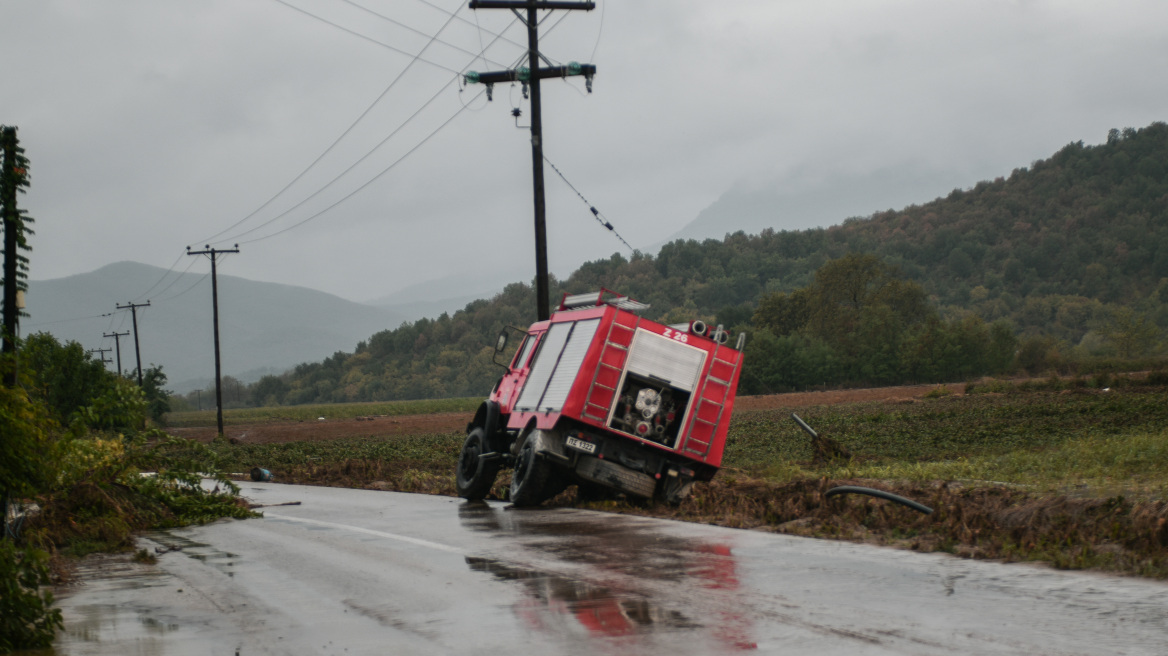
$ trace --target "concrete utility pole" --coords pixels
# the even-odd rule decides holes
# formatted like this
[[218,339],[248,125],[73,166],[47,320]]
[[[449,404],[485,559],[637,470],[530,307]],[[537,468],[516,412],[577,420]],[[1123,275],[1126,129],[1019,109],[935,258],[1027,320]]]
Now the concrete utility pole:
[[139,337],[136,315],[137,308],[150,306],[150,300],[143,304],[137,304],[130,302],[125,305],[116,305],[116,309],[131,309],[133,321],[133,329],[135,348],[135,352],[137,367],[137,375],[139,387],[143,387],[143,377],[141,363]]
[[117,370],[119,377],[122,373],[122,366],[120,354],[120,336],[128,336],[130,332],[119,333],[115,331],[114,333],[103,333],[103,337],[107,338],[112,337],[115,339],[115,347],[117,363]]
[[91,354],[96,353],[100,353],[100,359],[103,364],[108,364],[114,362],[108,358],[104,355],[114,349],[107,348],[99,348],[97,349],[91,349],[87,352]]
[[[486,83],[488,99],[492,97],[494,83],[520,81],[526,90],[530,86],[534,203],[536,252],[536,286],[538,319],[542,321],[550,318],[546,228],[546,218],[542,140],[541,79],[582,75],[586,78],[586,87],[591,93],[591,82],[596,70],[595,66],[572,63],[567,66],[539,68],[541,56],[538,49],[538,10],[593,10],[596,3],[546,0],[470,0],[469,7],[473,9],[510,9],[527,24],[529,50],[528,67],[515,70],[483,73],[469,72],[465,77],[466,83]],[[526,8],[526,20],[519,12]]]
[[204,251],[191,251],[188,245],[187,250],[187,255],[208,255],[211,262],[213,301],[214,349],[217,415],[218,436],[223,437],[224,430],[221,379],[220,348],[217,291],[217,280],[216,263],[218,254],[239,253],[237,243],[234,248],[229,250],[218,250],[206,245]]

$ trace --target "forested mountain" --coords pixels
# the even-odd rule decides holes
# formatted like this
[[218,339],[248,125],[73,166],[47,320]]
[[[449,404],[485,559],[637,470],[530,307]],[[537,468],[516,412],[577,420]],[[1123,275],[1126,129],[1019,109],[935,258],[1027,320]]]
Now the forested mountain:
[[[1155,353],[1168,321],[1168,124],[1156,123],[1141,129],[1111,130],[1106,143],[1094,147],[1072,142],[1050,158],[924,204],[847,220],[828,229],[727,235],[723,240],[677,241],[665,245],[656,256],[637,253],[630,260],[618,255],[583,265],[566,280],[553,285],[554,294],[611,288],[653,305],[647,316],[669,322],[701,318],[752,332],[762,328],[776,338],[774,326],[753,323],[760,301],[813,287],[818,269],[849,254],[869,254],[921,289],[936,316],[919,324],[980,319],[986,340],[993,322],[1046,351],[1035,362],[1052,362],[1071,353],[1139,357]],[[287,375],[262,379],[252,396],[255,403],[302,403],[485,394],[501,371],[490,362],[492,338],[505,324],[524,326],[535,318],[531,288],[516,283],[492,300],[472,302],[462,311],[375,334],[350,353],[338,353],[323,362],[301,365]],[[885,376],[865,378],[864,367],[840,367],[837,382],[892,382]],[[930,376],[959,375],[936,370]],[[966,367],[960,376],[980,373]]]

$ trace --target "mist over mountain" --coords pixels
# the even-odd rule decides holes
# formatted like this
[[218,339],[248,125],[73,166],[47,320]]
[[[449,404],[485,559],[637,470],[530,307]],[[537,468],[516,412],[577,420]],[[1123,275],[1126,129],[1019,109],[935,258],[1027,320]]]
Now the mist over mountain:
[[654,254],[666,243],[682,239],[688,240],[721,239],[727,234],[739,231],[755,235],[767,229],[778,231],[795,231],[835,225],[850,217],[870,216],[873,212],[890,209],[896,210],[943,196],[977,178],[964,171],[940,170],[917,163],[906,164],[862,173],[835,172],[831,173],[804,172],[758,188],[741,183],[728,190],[716,201],[704,209],[682,229],[667,239],[643,251]]
[[[266,373],[277,373],[302,362],[316,361],[340,350],[351,350],[359,339],[419,317],[406,315],[393,307],[372,307],[312,289],[267,282],[259,282],[220,273],[218,279],[222,373],[249,382]],[[131,312],[115,310],[164,276],[165,269],[134,262],[118,262],[88,273],[56,279],[30,281],[27,299],[29,317],[22,321],[22,333],[49,332],[59,339],[77,341],[88,349],[115,347],[114,339],[102,337],[106,333],[132,331]],[[169,379],[168,387],[178,392],[201,388],[214,376],[211,278],[200,272],[169,276],[150,300],[150,306],[137,309],[142,365],[160,364]],[[133,334],[121,338],[122,370],[135,368]],[[113,350],[105,357],[115,359]]]

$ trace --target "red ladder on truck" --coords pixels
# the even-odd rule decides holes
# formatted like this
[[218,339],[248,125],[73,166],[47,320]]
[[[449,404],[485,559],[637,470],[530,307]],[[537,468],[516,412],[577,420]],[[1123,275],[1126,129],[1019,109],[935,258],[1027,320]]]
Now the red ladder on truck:
[[616,311],[604,342],[596,371],[588,390],[582,416],[604,423],[613,404],[622,373],[628,356],[628,352],[640,318],[632,313]]
[[[742,354],[717,343],[711,355],[711,365],[695,401],[692,416],[684,445],[684,451],[701,457],[708,455],[722,418],[728,398],[731,384],[742,361]],[[720,354],[724,356],[728,352],[733,354],[733,361],[720,358]]]

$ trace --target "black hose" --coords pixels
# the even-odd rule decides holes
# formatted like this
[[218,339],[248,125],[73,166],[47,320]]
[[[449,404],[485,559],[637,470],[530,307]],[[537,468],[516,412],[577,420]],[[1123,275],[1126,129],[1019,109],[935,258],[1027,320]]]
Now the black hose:
[[856,486],[839,486],[826,491],[825,498],[843,494],[862,494],[884,499],[898,503],[913,509],[924,514],[929,515],[933,513],[933,509],[919,503],[892,493],[876,489]]

